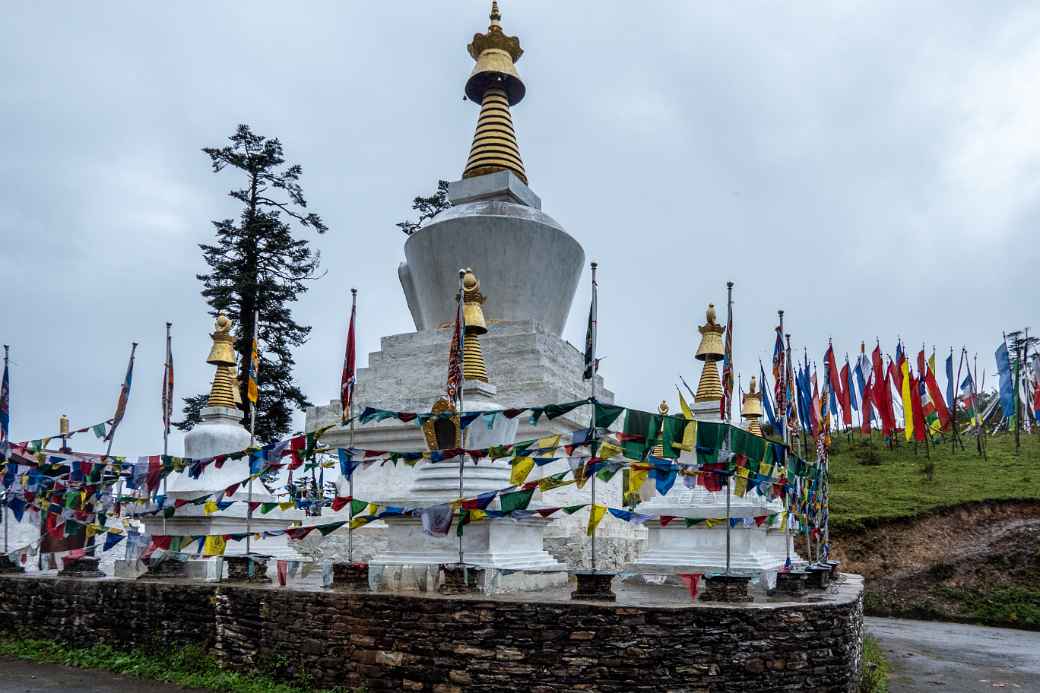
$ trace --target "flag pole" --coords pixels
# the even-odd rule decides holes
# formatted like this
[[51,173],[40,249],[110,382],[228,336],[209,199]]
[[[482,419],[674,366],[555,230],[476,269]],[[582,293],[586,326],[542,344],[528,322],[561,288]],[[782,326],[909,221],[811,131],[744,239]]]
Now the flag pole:
[[[348,494],[350,498],[348,506],[348,563],[353,564],[353,522],[354,514],[353,510],[354,492],[354,468],[351,468],[348,480]],[[348,411],[343,414],[350,417],[350,425],[348,445],[351,450],[351,457],[350,464],[353,464],[353,450],[355,434],[355,422],[353,414],[354,406],[353,396],[354,382],[349,382],[349,391]],[[351,288],[352,302],[351,321],[349,329],[351,333],[348,338],[353,337],[354,322],[356,308],[357,288]],[[348,350],[352,349],[353,343],[348,344]],[[351,368],[353,373],[353,362]]]
[[[249,451],[247,458],[250,474],[247,485],[246,545],[246,555],[251,565],[251,547],[253,504],[253,486],[252,459],[253,449],[255,442],[255,431],[256,411],[258,400],[257,396],[257,402],[250,401],[250,425],[249,430],[250,434]],[[259,359],[255,365],[256,372],[253,372],[254,366],[252,362],[253,352],[256,347],[258,337],[259,317],[259,311],[255,308],[254,317],[253,333],[248,358],[250,362],[248,371],[254,379],[258,379]]]
[[[782,394],[781,401],[777,402],[777,406],[781,409],[781,438],[785,448],[785,461],[786,454],[790,454],[789,437],[788,407],[787,400],[788,394],[787,390],[789,361],[789,337],[788,340],[788,347],[783,369],[780,375],[783,380],[780,390]],[[787,505],[787,518],[784,524],[786,559],[785,568],[790,569],[791,563],[790,504],[790,493],[785,483],[784,494]],[[784,310],[778,310],[780,336],[784,335]]]
[[[733,370],[732,355],[732,307],[733,303],[732,296],[734,282],[727,280],[727,312],[726,345],[727,347],[725,357],[728,358],[728,367],[724,365],[723,381],[725,410],[723,413],[725,422],[730,424],[732,412],[732,389],[733,381],[732,374]],[[726,376],[728,372],[728,379]]]
[[[596,442],[595,409],[596,405],[596,380],[597,370],[595,349],[596,345],[596,338],[594,334],[592,341],[591,384],[590,388],[592,408],[590,458],[590,465],[596,458],[597,449]],[[598,331],[598,310],[596,293],[597,289],[596,275],[598,263],[592,261],[591,266],[592,290],[592,304],[595,308],[595,315],[592,315],[590,328],[594,331]],[[591,536],[591,570],[594,574],[597,569],[597,561],[596,540],[598,527],[593,525]],[[597,490],[597,474],[594,473],[591,480],[591,496],[590,519],[596,510]]]
[[[9,551],[8,540],[8,527],[9,523],[8,502],[9,490],[5,487],[3,493],[3,505],[0,510],[3,514],[2,518],[4,535],[4,554],[7,555]],[[9,391],[4,391],[4,401],[0,402],[3,405],[8,408],[4,413],[7,418],[4,422],[3,430],[0,430],[0,443],[7,443],[9,422]],[[9,357],[9,345],[4,344],[4,368],[3,375],[5,382],[2,384],[7,385]]]
[[[460,268],[458,272],[458,286],[456,319],[459,325],[459,335],[453,334],[453,339],[464,340],[465,322],[462,308],[464,297],[464,282],[465,270]],[[458,358],[463,361],[462,372],[457,393],[459,417],[459,441],[464,447],[464,434],[461,428],[462,417],[464,412],[464,385],[465,381],[464,364],[464,349],[462,343],[455,346],[459,353]],[[464,474],[465,454],[459,454],[458,492],[460,505],[458,523],[463,521],[461,502],[464,496]],[[463,533],[458,534],[458,565],[464,569]]]

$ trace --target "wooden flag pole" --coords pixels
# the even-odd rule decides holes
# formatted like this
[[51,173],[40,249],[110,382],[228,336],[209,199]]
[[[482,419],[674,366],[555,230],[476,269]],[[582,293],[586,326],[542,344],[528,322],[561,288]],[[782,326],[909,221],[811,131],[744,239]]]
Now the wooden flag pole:
[[[349,410],[346,414],[350,419],[350,425],[348,443],[351,458],[347,465],[351,465],[348,480],[348,494],[350,498],[348,509],[348,563],[353,564],[353,525],[354,513],[353,509],[354,499],[354,484],[353,451],[355,435],[354,402],[353,392],[354,384],[350,383],[350,392]],[[356,308],[357,289],[352,287],[351,292],[352,298],[351,325],[352,327]]]
[[[596,442],[595,410],[596,404],[596,377],[597,373],[595,347],[597,338],[593,337],[593,343],[591,384],[590,388],[592,409],[591,424],[590,465],[596,458],[597,447]],[[593,526],[591,534],[591,554],[590,559],[591,570],[594,574],[597,569],[597,553],[596,540],[598,526]],[[593,473],[591,481],[591,492],[590,521],[596,510],[597,490],[597,474]],[[592,290],[592,301],[595,306],[597,289],[596,276],[598,263],[592,261],[591,266]],[[598,305],[594,319],[598,322]],[[598,331],[598,325],[594,324],[591,329]]]
[[[246,556],[251,557],[252,520],[253,512],[253,484],[252,461],[253,449],[255,442],[255,431],[256,411],[259,397],[256,402],[250,402],[250,434],[249,453],[247,457],[248,467],[250,474],[248,478],[247,493],[246,538]],[[259,320],[258,310],[254,310],[254,326],[252,340],[248,357],[250,361],[249,372],[252,372],[253,366],[252,362],[253,348],[257,344]],[[256,372],[251,374],[258,382],[259,358],[256,365]],[[250,564],[253,559],[249,558]]]

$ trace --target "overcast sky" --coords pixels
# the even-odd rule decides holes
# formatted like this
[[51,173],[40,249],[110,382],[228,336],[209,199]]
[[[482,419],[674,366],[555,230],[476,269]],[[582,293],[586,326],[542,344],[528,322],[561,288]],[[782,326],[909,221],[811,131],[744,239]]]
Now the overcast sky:
[[[700,367],[692,358],[707,302],[725,304],[725,281],[735,280],[736,360],[745,381],[771,351],[777,308],[784,308],[794,343],[818,360],[831,336],[840,355],[877,336],[889,352],[900,334],[914,349],[965,345],[991,373],[1001,330],[1035,324],[1040,108],[1040,6],[1030,2],[575,2],[503,0],[504,28],[520,36],[525,53],[518,67],[529,89],[513,114],[528,175],[544,206],[601,264],[600,341],[604,376],[621,403],[648,409],[672,395],[679,372],[693,384]],[[196,244],[212,239],[211,220],[238,214],[226,191],[241,181],[212,173],[200,147],[221,145],[239,122],[281,139],[289,159],[301,164],[308,201],[331,227],[324,237],[311,236],[328,272],[295,307],[296,318],[315,327],[310,342],[297,352],[298,376],[311,401],[325,403],[337,396],[350,285],[360,287],[360,362],[388,335],[414,330],[396,274],[404,239],[393,224],[409,215],[411,198],[461,174],[479,109],[461,98],[472,63],[464,46],[488,24],[485,0],[441,2],[10,3],[0,28],[0,241],[3,294],[0,339],[12,346],[12,438],[22,440],[53,433],[62,412],[79,428],[111,416],[132,340],[140,341],[134,389],[115,453],[135,455],[161,451],[159,394],[165,320],[172,320],[179,395],[206,390],[210,325],[195,275],[205,269]],[[564,336],[581,345],[588,293],[587,269]],[[99,450],[91,435],[82,435],[76,448]]]

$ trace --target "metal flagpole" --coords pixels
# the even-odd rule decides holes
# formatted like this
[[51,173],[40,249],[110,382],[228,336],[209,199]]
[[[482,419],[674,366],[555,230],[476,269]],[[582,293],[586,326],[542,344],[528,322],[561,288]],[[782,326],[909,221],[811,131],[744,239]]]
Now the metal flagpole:
[[[353,564],[353,528],[354,474],[355,469],[351,467],[348,479],[348,494],[350,498],[348,512],[348,563]],[[353,465],[353,451],[355,432],[355,422],[353,414],[354,406],[353,393],[354,385],[352,381],[349,385],[349,410],[345,414],[350,417],[350,427],[348,445],[351,457],[348,464]],[[356,306],[357,288],[351,288],[352,300],[351,329],[354,325]]]
[[[591,391],[592,413],[591,419],[590,464],[596,457],[596,433],[595,418],[596,396],[596,379],[597,371],[595,350],[597,337],[593,336],[592,347],[592,364]],[[592,300],[595,312],[592,317],[593,324],[590,328],[594,331],[598,330],[598,316],[596,271],[597,273],[598,263],[592,261],[591,266],[592,288]],[[598,527],[593,526],[591,536],[591,572],[595,573],[597,569],[596,535]],[[594,472],[591,481],[591,495],[590,520],[595,510],[597,495],[597,476]]]
[[[459,335],[453,334],[452,338],[464,341],[465,328],[463,310],[464,287],[463,282],[466,270],[460,268],[458,274],[458,285],[456,321],[459,326]],[[458,432],[460,442],[464,442],[461,426],[464,409],[464,396],[463,387],[465,380],[464,371],[461,375],[457,393],[459,424],[460,428]],[[460,453],[459,458],[458,492],[460,505],[464,496],[464,473],[465,455]],[[464,566],[463,534],[459,533],[458,538],[458,562],[460,566]],[[458,344],[454,347],[458,350],[457,358],[463,361],[463,372],[464,370],[464,344]],[[461,504],[458,522],[462,522]]]
[[[8,490],[5,488],[3,492],[3,504],[0,512],[2,516],[4,535],[4,553],[7,554],[9,550],[8,543],[8,530],[9,518],[7,504],[8,506]],[[8,372],[9,352],[9,345],[4,344],[4,368],[3,375],[7,376]],[[0,431],[0,443],[7,443],[8,436],[6,432],[9,425],[9,418],[3,427],[4,431]],[[0,402],[4,405],[8,402]],[[8,395],[9,398],[9,393],[3,393]]]
[[[251,545],[253,505],[252,501],[253,497],[252,449],[255,443],[255,426],[257,402],[250,402],[250,435],[249,452],[247,459],[250,473],[247,486],[246,546],[246,553],[247,557],[251,555]],[[258,379],[259,359],[256,364],[252,363],[253,354],[258,338],[259,315],[258,310],[254,310],[254,326],[252,340],[248,357],[250,363],[248,371],[254,379]]]
[[[781,409],[781,421],[782,429],[781,438],[785,448],[785,457],[790,454],[788,411],[787,399],[788,395],[787,391],[789,360],[789,345],[784,360],[784,367],[780,375],[783,381],[780,390],[782,396],[776,406]],[[784,495],[787,502],[787,516],[785,524],[785,540],[786,558],[785,567],[789,567],[791,562],[790,506],[790,494],[785,483]],[[778,310],[780,334],[784,336],[784,310]]]

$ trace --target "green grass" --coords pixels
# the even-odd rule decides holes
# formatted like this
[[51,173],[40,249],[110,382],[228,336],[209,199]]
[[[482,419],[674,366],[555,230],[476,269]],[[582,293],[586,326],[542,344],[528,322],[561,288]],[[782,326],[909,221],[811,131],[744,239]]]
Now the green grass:
[[888,683],[889,665],[884,653],[876,639],[868,635],[864,639],[861,678],[859,693],[888,693]]
[[322,693],[316,689],[303,685],[288,685],[259,674],[246,675],[220,669],[216,662],[199,647],[191,646],[166,651],[160,655],[136,651],[128,652],[100,644],[87,647],[72,647],[52,640],[0,638],[0,654],[39,663],[56,664],[88,669],[98,669],[138,678],[169,683],[183,687],[234,693]]
[[940,588],[942,596],[959,604],[961,613],[968,618],[984,624],[1002,625],[1027,629],[1040,629],[1040,590],[1018,587],[1009,587],[995,588],[984,591],[948,587]]
[[[1040,500],[1040,436],[1023,434],[1021,452],[1015,453],[1013,436],[1004,434],[986,439],[988,460],[977,456],[974,438],[964,437],[966,450],[953,451],[949,441],[932,448],[928,458],[922,445],[915,455],[913,444],[902,442],[892,451],[875,435],[871,446],[862,435],[854,436],[851,446],[844,434],[833,435],[831,455],[831,520],[833,530],[852,530],[873,524],[880,520],[914,517],[925,512],[966,503],[990,500]],[[929,481],[924,468],[930,460],[934,465],[933,479]]]

